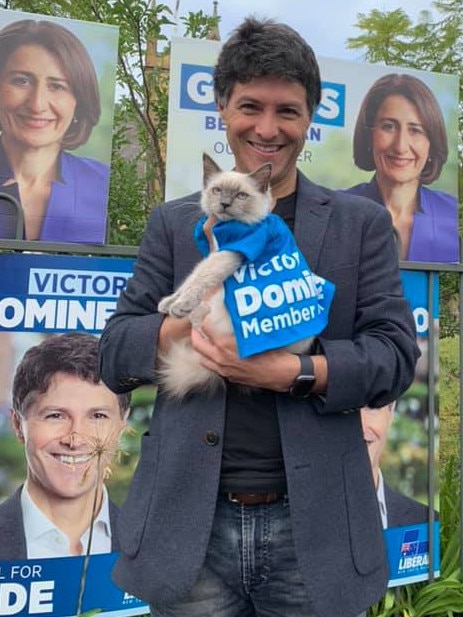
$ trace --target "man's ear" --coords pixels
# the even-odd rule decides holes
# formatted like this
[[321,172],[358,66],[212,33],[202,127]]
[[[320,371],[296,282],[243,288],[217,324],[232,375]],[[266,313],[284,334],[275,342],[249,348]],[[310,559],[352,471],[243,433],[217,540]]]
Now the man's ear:
[[217,110],[219,113],[221,117],[223,123],[225,123],[225,120],[224,115],[226,111],[226,106],[223,102],[219,100],[217,103]]
[[10,409],[10,419],[12,426],[17,438],[21,443],[25,442],[24,436],[22,428],[22,418],[20,414],[16,411],[14,409]]

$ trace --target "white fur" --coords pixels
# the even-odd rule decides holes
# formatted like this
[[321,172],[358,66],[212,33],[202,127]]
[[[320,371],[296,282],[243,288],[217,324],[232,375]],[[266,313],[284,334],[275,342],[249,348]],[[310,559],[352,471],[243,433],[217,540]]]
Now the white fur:
[[[213,392],[224,383],[222,377],[215,372],[203,367],[200,362],[200,356],[191,346],[190,337],[172,342],[169,348],[168,353],[160,357],[159,368],[157,372],[159,381],[167,392],[176,398],[181,399],[190,392],[197,391],[204,391]],[[209,324],[212,330],[220,334],[233,334],[232,325],[223,301],[223,288],[221,288],[204,301],[189,315],[193,325],[199,328],[205,316],[209,313]]]
[[[158,311],[177,318],[188,316],[193,326],[199,328],[205,316],[208,315],[208,328],[219,334],[232,334],[233,330],[229,315],[223,301],[223,282],[241,265],[242,255],[236,252],[223,250],[218,252],[212,252],[194,268],[192,272],[174,293],[164,298],[159,302]],[[249,224],[258,222],[266,217],[270,209],[271,199],[269,184],[271,166],[267,164],[250,174],[221,171],[211,158],[204,154],[204,188],[202,194],[201,206],[206,215],[213,215],[224,221],[235,219]],[[159,357],[157,373],[159,385],[173,397],[180,399],[193,391],[213,391],[224,384],[223,377],[201,365],[199,354],[192,348],[189,337],[171,343],[168,351]],[[301,353],[308,350],[311,339],[294,344],[288,349],[295,353]]]

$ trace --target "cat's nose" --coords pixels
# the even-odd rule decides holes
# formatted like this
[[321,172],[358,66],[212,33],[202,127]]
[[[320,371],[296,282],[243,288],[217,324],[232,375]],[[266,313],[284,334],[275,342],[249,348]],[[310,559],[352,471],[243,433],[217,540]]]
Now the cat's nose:
[[224,210],[228,208],[231,204],[231,202],[229,201],[221,201],[220,204]]

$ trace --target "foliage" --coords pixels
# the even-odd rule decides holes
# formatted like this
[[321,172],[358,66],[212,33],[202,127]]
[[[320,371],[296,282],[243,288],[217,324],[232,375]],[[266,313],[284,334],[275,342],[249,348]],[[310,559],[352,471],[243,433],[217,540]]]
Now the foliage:
[[[46,0],[4,0],[2,4],[5,8],[58,17],[69,18],[115,25],[120,27],[117,77],[119,96],[114,128],[114,140],[111,170],[111,184],[109,205],[110,231],[109,243],[138,245],[151,206],[163,200],[165,191],[165,147],[167,127],[169,65],[169,43],[165,28],[174,24],[172,12],[167,5],[149,0]],[[186,28],[185,35],[203,39],[217,28],[219,18],[200,11],[179,19]],[[126,154],[129,141],[132,146],[131,157]]]
[[451,336],[440,341],[440,373],[439,378],[440,400],[439,404],[440,424],[440,461],[442,465],[446,465],[447,461],[453,457],[458,457],[460,450],[460,429],[459,388],[460,369],[459,350],[460,343],[459,336]]
[[403,9],[398,9],[388,12],[374,9],[368,14],[361,13],[357,14],[357,22],[356,27],[363,31],[362,35],[347,40],[347,47],[351,49],[365,49],[364,59],[372,63],[382,62],[389,65],[400,64],[409,43],[410,33],[412,22]]
[[151,203],[148,196],[144,158],[145,154],[138,146],[134,146],[133,142],[140,143],[136,124],[131,113],[131,109],[125,100],[116,104],[113,137],[113,152],[111,170],[109,220],[109,243],[117,245],[125,244],[134,245],[138,244],[148,215],[151,208]]
[[196,13],[189,12],[187,17],[180,17],[180,21],[185,25],[185,32],[184,36],[202,39],[207,38],[211,31],[217,28],[220,18],[217,16],[208,16],[201,10]]

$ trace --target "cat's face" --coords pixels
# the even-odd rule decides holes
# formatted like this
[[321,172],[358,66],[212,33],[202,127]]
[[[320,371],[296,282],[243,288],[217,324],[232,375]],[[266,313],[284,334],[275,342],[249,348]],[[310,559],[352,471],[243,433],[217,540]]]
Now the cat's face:
[[265,218],[270,211],[271,203],[271,198],[269,186],[269,181],[271,173],[271,165],[267,164],[250,174],[245,174],[233,171],[222,171],[208,156],[204,154],[204,186],[201,201],[201,206],[206,215],[214,215],[219,219],[224,221],[231,220],[237,220],[247,224],[257,223]]

